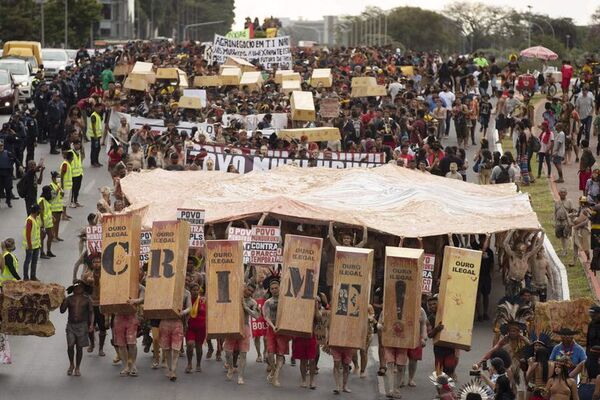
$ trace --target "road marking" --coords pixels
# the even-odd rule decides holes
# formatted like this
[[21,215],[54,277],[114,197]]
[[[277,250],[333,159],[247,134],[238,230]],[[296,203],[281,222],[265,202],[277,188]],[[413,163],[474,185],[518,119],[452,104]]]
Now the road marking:
[[94,179],[91,180],[85,187],[82,193],[89,194],[89,191],[95,186],[96,180]]
[[[385,396],[386,395],[384,377],[382,376],[377,375],[377,379],[378,389],[380,395]],[[369,354],[372,360],[374,361],[378,360],[378,346],[370,346],[369,349]]]

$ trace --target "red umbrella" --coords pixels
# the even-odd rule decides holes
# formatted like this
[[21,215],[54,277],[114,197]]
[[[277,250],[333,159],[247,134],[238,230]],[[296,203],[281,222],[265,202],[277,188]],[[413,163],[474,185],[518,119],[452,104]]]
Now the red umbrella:
[[542,59],[543,60],[556,60],[558,57],[558,55],[552,51],[542,46],[535,46],[523,50],[519,53],[522,57]]

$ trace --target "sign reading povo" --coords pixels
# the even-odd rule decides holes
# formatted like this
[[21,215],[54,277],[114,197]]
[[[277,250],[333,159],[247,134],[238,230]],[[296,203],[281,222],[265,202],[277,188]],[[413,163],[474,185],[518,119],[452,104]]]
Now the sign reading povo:
[[321,258],[322,238],[309,237],[289,234],[285,236],[285,241],[279,300],[277,311],[276,325],[278,333],[299,336],[311,336],[313,332],[313,323],[315,311],[315,301],[318,285]]
[[122,214],[118,215],[107,215],[103,217],[102,226],[102,248],[100,284],[100,306],[103,313],[129,313],[134,312],[135,308],[126,302],[130,299],[137,298],[139,293],[139,264],[141,217],[137,214]]
[[204,235],[204,231],[205,211],[201,209],[191,209],[177,208],[177,220],[187,221],[190,225],[189,248],[200,248],[204,247],[205,240]]
[[178,318],[182,309],[188,252],[188,240],[190,228],[189,223],[185,221],[154,221],[152,228],[150,251],[150,259],[146,281],[146,287],[144,303],[144,315],[148,318],[163,319]]
[[371,275],[373,264],[374,250],[350,247],[338,246],[335,251],[331,320],[329,328],[329,346],[346,347],[360,349],[364,348],[368,331],[368,310],[371,281]]
[[152,230],[142,230],[140,236],[140,267],[142,267],[145,263],[149,263],[150,255],[150,247],[152,239]]
[[86,247],[89,254],[100,253],[102,249],[102,225],[92,225],[90,226],[86,226]]
[[255,264],[272,265],[282,263],[281,235],[281,231],[279,227],[269,226],[252,226],[251,231],[250,256],[250,263]]
[[423,267],[423,275],[422,288],[422,292],[427,294],[431,294],[432,290],[433,280],[433,275],[435,267],[435,255],[426,253],[424,256]]
[[206,244],[207,290],[207,335],[222,336],[242,337],[244,333],[244,311],[242,306],[244,286],[243,249],[241,241],[223,240],[208,240]]
[[228,240],[237,240],[242,241],[243,247],[243,260],[244,264],[250,263],[251,250],[250,246],[252,239],[252,229],[239,228],[235,227],[230,227],[228,230]]

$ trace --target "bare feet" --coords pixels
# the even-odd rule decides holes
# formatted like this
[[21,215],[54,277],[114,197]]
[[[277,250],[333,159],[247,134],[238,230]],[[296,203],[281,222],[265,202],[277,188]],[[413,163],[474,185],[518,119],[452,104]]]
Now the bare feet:
[[70,366],[67,371],[67,375],[70,376],[73,374],[74,367],[72,366]]
[[73,376],[81,376],[81,374],[79,368],[75,368],[74,373],[73,371]]

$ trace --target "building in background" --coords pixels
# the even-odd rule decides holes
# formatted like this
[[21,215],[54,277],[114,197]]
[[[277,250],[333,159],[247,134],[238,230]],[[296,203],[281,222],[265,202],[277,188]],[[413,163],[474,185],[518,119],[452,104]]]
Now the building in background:
[[279,18],[282,24],[282,28],[279,35],[290,35],[293,45],[297,45],[301,41],[315,42],[321,45],[331,46],[336,44],[335,32],[335,28],[338,20],[338,16],[324,16],[322,20],[311,21],[303,20],[299,20],[295,21],[288,18]]
[[135,0],[97,0],[102,4],[101,17],[96,34],[97,38],[102,39],[125,40],[136,38],[135,23]]

